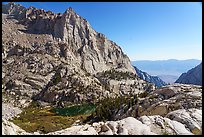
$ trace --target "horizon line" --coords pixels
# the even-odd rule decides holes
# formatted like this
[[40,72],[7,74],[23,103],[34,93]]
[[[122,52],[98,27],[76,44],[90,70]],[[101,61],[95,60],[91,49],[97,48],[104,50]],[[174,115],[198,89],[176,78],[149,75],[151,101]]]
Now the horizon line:
[[135,60],[130,60],[131,62],[136,61],[163,61],[174,60],[179,61],[192,60],[197,60],[202,61],[202,59],[197,59],[192,58],[188,59],[162,59],[164,60],[160,59],[155,59],[157,60],[153,59],[155,60],[147,59],[143,59],[137,60],[139,59]]

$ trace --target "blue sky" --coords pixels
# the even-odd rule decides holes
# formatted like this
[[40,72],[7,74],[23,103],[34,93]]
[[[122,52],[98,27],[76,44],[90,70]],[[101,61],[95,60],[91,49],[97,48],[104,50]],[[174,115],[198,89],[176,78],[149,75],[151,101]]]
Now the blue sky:
[[106,35],[107,38],[117,43],[129,57],[132,61],[135,60],[154,60],[177,59],[202,59],[202,7],[201,3],[197,2],[26,2],[15,2],[27,7],[32,6],[43,9],[52,11],[56,13],[61,12],[63,14],[68,7],[72,7],[75,12],[87,20],[95,30],[102,33]]

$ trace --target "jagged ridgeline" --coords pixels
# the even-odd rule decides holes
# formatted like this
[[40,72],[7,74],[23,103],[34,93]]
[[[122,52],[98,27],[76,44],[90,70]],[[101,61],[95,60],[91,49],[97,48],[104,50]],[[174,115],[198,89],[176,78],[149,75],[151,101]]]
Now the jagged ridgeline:
[[114,42],[108,39],[102,34],[95,31],[88,22],[88,21],[79,16],[72,8],[68,8],[64,13],[55,13],[32,7],[26,8],[18,4],[10,3],[2,6],[2,58],[3,62],[2,73],[3,85],[5,85],[6,93],[18,95],[19,99],[15,103],[19,105],[25,105],[20,103],[19,100],[30,100],[30,99],[43,101],[56,104],[55,103],[60,101],[65,102],[73,102],[96,101],[105,97],[114,97],[120,95],[133,95],[147,90],[150,91],[154,89],[154,85],[146,82],[137,77],[136,73],[130,62],[128,56],[124,54],[121,48]]

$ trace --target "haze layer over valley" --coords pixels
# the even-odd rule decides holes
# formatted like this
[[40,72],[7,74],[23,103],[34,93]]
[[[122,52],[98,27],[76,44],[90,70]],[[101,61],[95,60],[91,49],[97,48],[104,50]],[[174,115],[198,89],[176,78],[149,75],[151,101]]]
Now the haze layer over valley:
[[132,61],[132,64],[136,66],[141,70],[144,71],[153,76],[157,76],[167,83],[174,83],[179,77],[182,73],[186,72],[190,69],[191,69],[201,63],[201,60],[194,59],[182,60],[171,59],[167,60],[156,60],[158,61],[144,60]]

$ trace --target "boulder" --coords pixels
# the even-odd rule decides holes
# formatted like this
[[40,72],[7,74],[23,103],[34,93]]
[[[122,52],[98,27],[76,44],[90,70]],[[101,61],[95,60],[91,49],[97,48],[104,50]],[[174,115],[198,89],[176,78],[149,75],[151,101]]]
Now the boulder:
[[201,134],[202,132],[202,110],[194,109],[194,108],[192,109],[187,109],[189,110],[184,109],[180,109],[169,113],[166,115],[166,117],[171,119],[172,120],[177,121],[183,124],[194,134]]

